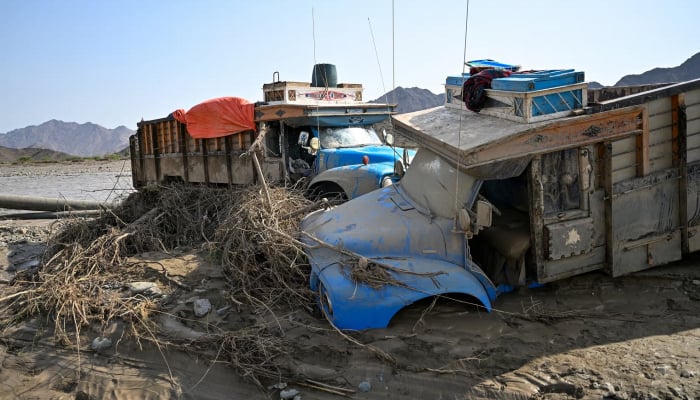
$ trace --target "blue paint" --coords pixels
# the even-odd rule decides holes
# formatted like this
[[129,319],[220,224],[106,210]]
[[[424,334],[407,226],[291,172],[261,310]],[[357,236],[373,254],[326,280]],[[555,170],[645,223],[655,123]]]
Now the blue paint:
[[[407,287],[388,285],[378,289],[354,282],[349,275],[351,265],[343,265],[347,258],[334,249],[318,246],[306,250],[312,268],[311,289],[320,293],[322,300],[329,298],[333,310],[327,310],[332,321],[341,329],[385,328],[393,316],[402,308],[426,297],[450,293],[461,293],[475,297],[487,311],[491,309],[491,303],[497,296],[496,288],[476,264],[466,261],[464,257],[466,245],[464,235],[453,231],[453,219],[422,215],[401,192],[401,184],[373,191],[328,211],[321,210],[307,216],[301,223],[302,230],[325,242],[367,257],[371,265],[372,259],[399,269],[420,274],[442,272],[439,276],[429,277],[397,272],[388,272]],[[317,244],[312,238],[303,237],[304,241],[311,245]]]

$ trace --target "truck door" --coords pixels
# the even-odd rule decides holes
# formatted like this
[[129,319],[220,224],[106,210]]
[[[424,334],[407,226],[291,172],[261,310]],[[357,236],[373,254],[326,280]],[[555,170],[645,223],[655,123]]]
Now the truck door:
[[597,185],[595,172],[598,161],[593,146],[566,149],[538,156],[531,162],[530,171],[531,226],[537,281],[546,282],[589,271],[602,268],[605,261],[605,232],[603,200],[604,190]]

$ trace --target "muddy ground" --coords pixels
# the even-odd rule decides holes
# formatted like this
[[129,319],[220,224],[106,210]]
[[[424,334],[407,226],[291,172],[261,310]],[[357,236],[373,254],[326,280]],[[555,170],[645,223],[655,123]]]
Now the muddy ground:
[[[401,312],[387,329],[350,333],[355,339],[388,353],[394,361],[385,361],[367,348],[348,341],[312,310],[276,311],[263,315],[248,315],[231,302],[221,269],[202,250],[183,246],[167,253],[154,251],[133,258],[152,269],[162,311],[158,321],[163,332],[180,341],[216,330],[238,329],[251,319],[266,320],[284,341],[286,355],[274,360],[293,376],[267,382],[262,389],[217,359],[218,353],[192,348],[186,351],[130,340],[119,323],[84,330],[80,348],[67,347],[54,340],[51,320],[39,317],[0,329],[0,398],[37,399],[249,399],[275,399],[298,392],[301,399],[471,399],[475,398],[536,399],[700,399],[700,256],[692,256],[679,263],[615,279],[599,271],[533,289],[525,289],[499,297],[491,314],[457,302],[419,303]],[[0,299],[8,293],[7,286],[17,270],[32,268],[56,222],[46,220],[32,221],[0,220]],[[193,314],[193,302],[207,298],[213,310],[201,318]],[[111,344],[95,351],[93,342],[97,338],[110,338]],[[317,382],[328,385],[326,391],[312,388]]]

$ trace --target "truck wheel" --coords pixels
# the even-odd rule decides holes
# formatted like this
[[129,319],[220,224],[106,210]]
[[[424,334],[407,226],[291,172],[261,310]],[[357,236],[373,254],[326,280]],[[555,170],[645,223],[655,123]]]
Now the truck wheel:
[[348,200],[347,196],[343,190],[339,185],[329,182],[325,182],[309,188],[309,196],[312,201],[317,201],[325,197],[329,202],[338,204],[344,202]]

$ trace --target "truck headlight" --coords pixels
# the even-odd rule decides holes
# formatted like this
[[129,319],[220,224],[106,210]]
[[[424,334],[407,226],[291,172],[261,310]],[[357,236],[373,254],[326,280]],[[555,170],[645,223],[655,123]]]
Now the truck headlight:
[[393,182],[391,178],[387,176],[382,179],[381,186],[382,188],[390,186],[394,183]]

